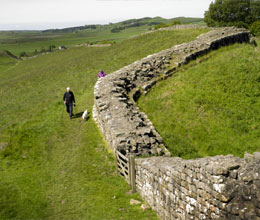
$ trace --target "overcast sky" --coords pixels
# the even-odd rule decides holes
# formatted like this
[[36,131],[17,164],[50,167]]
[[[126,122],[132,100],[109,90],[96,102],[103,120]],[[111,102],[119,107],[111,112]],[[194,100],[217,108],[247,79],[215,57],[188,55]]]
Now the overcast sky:
[[0,30],[37,29],[60,28],[88,24],[106,24],[110,22],[115,22],[133,18],[151,17],[160,16],[166,18],[172,18],[181,16],[190,17],[203,17],[205,10],[207,10],[212,0],[0,0]]

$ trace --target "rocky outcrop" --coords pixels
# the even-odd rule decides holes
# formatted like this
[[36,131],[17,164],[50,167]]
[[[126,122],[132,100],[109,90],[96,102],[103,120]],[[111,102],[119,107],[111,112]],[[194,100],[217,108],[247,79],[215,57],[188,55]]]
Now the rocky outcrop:
[[249,33],[245,29],[229,28],[221,28],[209,32],[198,37],[194,41],[175,46],[171,48],[149,56],[141,60],[127,66],[103,78],[99,79],[94,88],[94,96],[95,101],[93,111],[93,115],[111,148],[119,151],[124,154],[131,153],[138,155],[168,155],[170,154],[165,147],[161,137],[145,114],[135,105],[135,101],[140,94],[140,88],[146,92],[156,83],[156,81],[161,79],[161,76],[166,77],[170,75],[180,66],[187,63],[195,58],[219,47],[234,43],[249,42]]

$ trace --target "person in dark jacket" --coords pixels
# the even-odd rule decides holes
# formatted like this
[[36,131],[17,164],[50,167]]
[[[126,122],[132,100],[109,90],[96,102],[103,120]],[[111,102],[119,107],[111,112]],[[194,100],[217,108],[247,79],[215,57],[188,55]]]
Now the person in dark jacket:
[[66,103],[66,109],[69,114],[70,119],[72,118],[73,114],[73,103],[75,107],[75,98],[73,93],[70,89],[70,87],[68,87],[66,92],[64,93],[63,100],[65,105]]

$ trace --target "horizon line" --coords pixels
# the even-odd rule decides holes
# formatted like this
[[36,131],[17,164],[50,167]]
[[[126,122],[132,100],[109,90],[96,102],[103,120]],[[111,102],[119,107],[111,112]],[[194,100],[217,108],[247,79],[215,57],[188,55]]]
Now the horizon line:
[[[152,17],[146,16],[147,17],[143,17],[124,19],[117,19],[110,21],[88,21],[90,22],[84,21],[78,21],[72,22],[74,21],[60,22],[48,22],[28,23],[6,23],[0,24],[0,30],[1,32],[8,31],[41,31],[55,29],[61,29],[77,27],[88,25],[108,25],[111,23],[117,23],[133,19],[152,18],[160,17],[161,18],[168,19],[182,18],[180,17],[187,18],[193,18],[204,19],[200,17],[189,17],[181,16],[170,18],[166,18],[159,16]],[[49,25],[53,25],[54,26],[46,27]],[[31,26],[31,28],[28,27]]]

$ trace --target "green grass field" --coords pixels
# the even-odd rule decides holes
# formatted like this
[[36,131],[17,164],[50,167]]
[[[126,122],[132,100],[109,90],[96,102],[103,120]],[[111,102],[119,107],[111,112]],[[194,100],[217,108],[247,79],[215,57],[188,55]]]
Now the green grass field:
[[207,30],[198,30],[162,31],[123,41],[106,48],[95,48],[79,47],[53,53],[26,60],[22,60],[10,66],[0,73],[0,142],[8,142],[8,146],[0,153],[0,219],[98,219],[148,219],[158,219],[152,210],[144,211],[137,206],[129,206],[130,198],[139,198],[138,194],[130,195],[126,193],[130,189],[124,180],[117,176],[113,154],[109,153],[102,136],[91,117],[87,122],[83,122],[80,117],[69,120],[61,99],[67,86],[71,87],[76,97],[77,106],[75,112],[79,117],[86,108],[91,111],[93,103],[93,89],[99,69],[103,68],[108,74],[143,57],[181,43],[193,40],[194,38]]
[[251,153],[256,151],[260,151],[260,98],[260,48],[247,44],[236,44],[213,52],[185,66],[172,77],[157,84],[146,96],[142,96],[138,102],[142,110],[147,113],[154,125],[161,135],[173,156],[179,156],[185,158],[192,158],[210,156],[224,154],[231,154],[242,157],[245,151]]
[[50,45],[55,45],[57,49],[59,46],[64,45],[67,47],[71,47],[77,45],[89,42],[95,43],[99,43],[103,41],[119,42],[132,36],[138,34],[148,31],[148,27],[142,27],[133,28],[124,30],[119,33],[111,33],[110,29],[105,28],[100,30],[84,30],[79,32],[69,33],[44,33],[38,32],[34,34],[30,34],[30,32],[16,34],[12,37],[7,40],[6,41],[6,37],[2,42],[0,38],[0,50],[9,50],[14,54],[18,56],[21,52],[25,52],[29,55],[33,55],[35,48],[39,53],[43,48],[47,50]]
[[[21,52],[26,52],[26,54],[30,56],[34,55],[35,50],[40,51],[43,49],[47,50],[50,45],[55,45],[57,50],[58,46],[64,45],[67,47],[71,47],[77,45],[89,42],[90,43],[100,43],[104,41],[116,42],[120,42],[132,36],[140,34],[148,31],[156,25],[154,24],[163,23],[170,23],[174,20],[179,20],[183,23],[192,23],[201,25],[203,23],[201,18],[187,18],[183,17],[172,19],[166,19],[159,17],[152,18],[134,19],[116,23],[105,25],[96,25],[96,29],[88,29],[78,30],[74,28],[67,30],[67,29],[43,31],[0,31],[0,51],[7,50],[19,57]],[[114,28],[118,28],[134,23],[132,22],[137,22],[140,26],[132,27],[119,31],[121,32],[113,33],[110,31]]]

